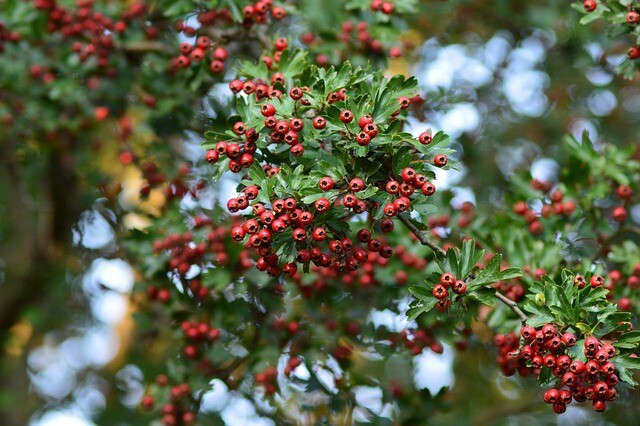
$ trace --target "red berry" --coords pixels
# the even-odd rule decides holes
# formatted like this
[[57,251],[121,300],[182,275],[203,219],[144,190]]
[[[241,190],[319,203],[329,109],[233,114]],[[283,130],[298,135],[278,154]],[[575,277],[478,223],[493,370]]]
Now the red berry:
[[325,118],[320,116],[316,116],[313,120],[313,127],[318,130],[324,129],[326,125],[326,120]]
[[317,211],[319,212],[323,212],[329,209],[330,205],[330,201],[328,199],[324,198],[319,198],[319,199],[315,201],[314,205]]
[[395,8],[393,3],[391,2],[384,2],[382,5],[382,9],[381,9],[383,13],[388,15],[393,13]]
[[466,292],[466,287],[467,289],[466,283],[462,280],[457,280],[453,285],[452,290],[453,288],[454,293],[461,295],[464,295]]
[[332,178],[328,177],[322,177],[318,183],[319,188],[323,190],[323,191],[327,191],[331,190],[334,186],[334,182]]
[[627,56],[631,59],[636,59],[640,58],[640,46],[633,46],[629,48],[627,52]]
[[360,229],[357,233],[357,237],[360,242],[362,243],[366,243],[370,241],[371,237],[371,233],[372,232],[367,229]]
[[549,389],[543,394],[543,399],[545,403],[555,403],[559,401],[560,399],[560,392],[556,389]]
[[630,187],[627,185],[620,185],[617,189],[617,194],[620,198],[627,199],[632,195],[632,191]]
[[387,181],[386,188],[387,193],[392,194],[397,194],[399,191],[400,186],[398,182],[394,180],[392,180],[388,182]]
[[428,132],[424,132],[419,135],[418,139],[420,143],[426,145],[426,144],[430,144],[432,141],[432,136]]
[[633,25],[638,24],[640,21],[640,14],[634,11],[631,11],[627,13],[626,18],[626,22]]
[[583,5],[584,10],[588,12],[591,12],[595,10],[597,6],[597,4],[595,0],[584,0]]
[[246,129],[244,122],[240,121],[241,122],[236,122],[233,127],[233,132],[237,134],[237,135],[241,135],[245,133]]
[[211,149],[206,152],[206,156],[205,157],[207,162],[211,163],[209,164],[214,164],[218,161],[219,157],[219,156],[218,152],[214,149]]
[[605,281],[603,277],[599,275],[593,275],[590,279],[590,284],[592,288],[597,288],[595,287],[603,286]]
[[434,165],[438,167],[443,167],[447,164],[447,160],[448,161],[446,156],[442,154],[438,154],[440,155],[436,155],[433,160]]
[[391,217],[395,216],[397,212],[396,205],[395,207],[394,203],[389,203],[384,206],[383,211],[386,216]]
[[365,146],[369,145],[371,138],[367,133],[363,131],[364,132],[359,132],[356,136],[356,143],[361,146]]
[[622,206],[617,206],[613,211],[612,218],[613,216],[614,221],[619,222],[623,222],[626,220],[627,216],[627,210]]
[[414,169],[410,168],[406,167],[408,168],[404,168],[401,172],[401,176],[402,180],[406,183],[412,183],[414,180],[416,173]]
[[318,227],[313,230],[312,237],[314,240],[320,242],[325,240],[326,238],[326,233],[325,229],[321,227]]
[[363,128],[368,125],[373,123],[373,120],[371,116],[369,115],[365,115],[361,117],[360,117],[358,121],[358,124],[361,129],[365,129]]
[[447,288],[441,284],[436,284],[431,292],[436,299],[441,300],[447,297],[448,293]]
[[339,116],[341,122],[346,123],[350,123],[353,121],[354,117],[353,113],[349,110],[342,110]]
[[261,106],[261,112],[263,116],[268,117],[275,115],[276,111],[275,107],[271,104],[265,104]]
[[606,403],[604,400],[600,399],[595,399],[593,402],[593,409],[597,412],[604,412],[606,409]]
[[358,178],[353,178],[349,183],[349,187],[351,191],[356,192],[358,192],[364,189],[364,183],[362,179]]
[[290,90],[289,95],[292,99],[297,100],[301,99],[303,95],[304,94],[302,89],[298,87],[294,87]]
[[432,196],[436,191],[436,187],[430,182],[426,182],[421,188],[423,194],[427,196]]

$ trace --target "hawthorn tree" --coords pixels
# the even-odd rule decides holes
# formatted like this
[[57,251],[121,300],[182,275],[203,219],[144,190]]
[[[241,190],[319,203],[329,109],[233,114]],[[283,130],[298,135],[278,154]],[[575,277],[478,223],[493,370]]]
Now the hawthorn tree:
[[[639,217],[640,165],[631,135],[618,145],[569,135],[551,146],[559,171],[547,181],[534,176],[529,168],[510,172],[507,186],[488,193],[482,166],[444,132],[428,129],[426,114],[448,101],[439,93],[425,93],[416,78],[393,71],[416,61],[415,43],[407,36],[425,17],[415,13],[428,6],[443,16],[468,16],[491,6],[409,0],[293,1],[106,1],[4,0],[0,14],[0,109],[6,219],[3,223],[5,274],[0,293],[0,330],[9,354],[27,323],[42,329],[60,328],[70,321],[68,314],[46,314],[53,291],[63,292],[64,275],[99,256],[124,259],[135,269],[137,283],[128,297],[135,321],[135,338],[125,349],[144,374],[144,393],[136,398],[134,411],[116,415],[110,421],[160,422],[167,425],[223,424],[222,409],[210,400],[216,391],[248,401],[260,416],[279,424],[423,424],[442,412],[454,412],[469,401],[450,401],[446,389],[434,394],[416,384],[413,357],[454,347],[461,354],[471,348],[489,348],[503,376],[519,376],[542,387],[536,396],[556,415],[580,405],[600,414],[632,397],[640,333],[635,329],[640,281]],[[584,17],[557,1],[545,6],[571,21],[608,25],[608,35],[627,39],[636,35],[640,19],[633,1],[585,1],[572,4]],[[106,220],[116,239],[101,253],[79,252],[83,235],[81,213],[87,209]],[[463,169],[479,185],[477,203],[457,201],[447,177]],[[635,78],[639,48],[636,39],[614,70],[627,78]],[[363,387],[377,390],[380,409],[373,409],[358,396]],[[46,309],[36,320],[28,309]],[[6,418],[20,422],[8,405]],[[585,39],[601,34],[587,29]],[[614,54],[621,46],[605,46]]]

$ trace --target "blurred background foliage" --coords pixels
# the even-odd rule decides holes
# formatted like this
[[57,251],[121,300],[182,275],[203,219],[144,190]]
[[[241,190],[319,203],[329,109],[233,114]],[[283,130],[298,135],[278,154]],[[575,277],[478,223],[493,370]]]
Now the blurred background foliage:
[[[120,69],[148,74],[143,79],[124,72],[104,83],[100,91],[87,93],[85,80],[74,78],[77,64],[53,63],[64,85],[53,98],[30,83],[26,75],[29,64],[50,61],[46,49],[32,49],[20,42],[0,55],[0,112],[18,117],[17,123],[0,124],[0,339],[0,415],[3,424],[145,424],[148,420],[135,409],[143,390],[141,364],[150,378],[163,371],[165,347],[159,342],[149,346],[135,332],[132,317],[137,314],[119,293],[128,294],[136,274],[121,261],[113,229],[144,219],[133,215],[115,218],[103,208],[104,200],[114,189],[106,177],[117,177],[134,188],[141,171],[119,163],[118,132],[123,126],[114,119],[88,125],[83,117],[93,114],[93,97],[109,105],[115,117],[125,111],[136,120],[134,139],[126,142],[137,157],[165,158],[164,167],[175,167],[165,147],[187,159],[197,157],[196,136],[212,120],[209,99],[200,100],[213,86],[213,80],[195,81],[186,89],[182,78],[154,80],[154,67],[162,68],[163,53],[150,52],[140,64],[136,55],[118,55]],[[595,142],[629,146],[637,145],[640,102],[638,79],[625,80],[613,72],[627,48],[606,38],[602,24],[579,25],[580,15],[565,1],[516,2],[508,0],[422,0],[400,38],[416,49],[404,58],[390,60],[389,72],[403,71],[417,76],[428,101],[411,124],[416,131],[430,127],[447,131],[460,153],[464,169],[449,182],[456,191],[465,191],[484,209],[503,204],[503,190],[513,173],[563,154],[559,146],[564,133],[579,135],[586,129]],[[501,376],[492,354],[481,351],[453,351],[448,346],[439,361],[432,353],[425,362],[435,367],[424,374],[449,377],[441,383],[450,387],[443,398],[450,410],[433,414],[432,424],[634,424],[640,409],[634,393],[600,417],[576,408],[569,420],[561,420],[544,408],[536,382]],[[318,33],[336,33],[342,0],[302,1],[306,23]],[[30,1],[22,10],[9,0],[0,0],[0,22],[30,22]],[[167,103],[152,111],[139,106],[146,92],[155,93]],[[147,203],[146,210],[152,212],[164,204],[164,195],[157,191]],[[279,28],[280,33],[303,31],[295,19],[291,28]],[[169,334],[159,341],[170,346],[173,337]],[[25,16],[2,16],[9,9]],[[16,104],[15,96],[25,109],[10,111]],[[49,144],[39,143],[52,130]],[[138,204],[137,196],[120,201]],[[131,85],[142,80],[151,87]],[[158,25],[170,24],[159,18]]]

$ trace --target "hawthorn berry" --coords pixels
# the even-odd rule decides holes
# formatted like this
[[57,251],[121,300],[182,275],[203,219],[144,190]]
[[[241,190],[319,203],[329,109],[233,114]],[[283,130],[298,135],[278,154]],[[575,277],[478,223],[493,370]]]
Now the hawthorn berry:
[[326,233],[325,229],[321,227],[318,227],[313,230],[312,237],[314,240],[320,242],[325,240],[326,238]]
[[436,284],[433,288],[432,293],[435,298],[439,300],[441,300],[447,297],[448,293],[448,291],[446,287],[441,284]]
[[617,206],[613,211],[612,216],[615,222],[623,222],[626,220],[627,216],[627,210],[622,206]]
[[350,123],[353,121],[354,117],[353,113],[349,110],[342,110],[340,113],[339,117],[340,121],[346,124]]
[[263,104],[261,107],[261,114],[266,117],[270,117],[275,115],[276,112],[276,108],[271,104]]
[[584,10],[588,12],[592,12],[596,9],[597,5],[596,1],[594,0],[584,0],[583,2],[583,6]]
[[365,146],[369,145],[371,138],[368,133],[364,132],[359,132],[356,136],[356,143],[361,146]]
[[356,192],[358,192],[364,189],[364,183],[362,179],[358,178],[353,178],[349,183],[349,187],[351,191]]
[[313,120],[313,127],[318,130],[324,129],[326,125],[326,120],[324,117],[320,116],[316,116]]
[[424,145],[430,144],[432,141],[432,136],[431,134],[427,132],[424,132],[420,134],[418,138],[419,142]]
[[324,191],[328,191],[334,188],[334,182],[332,178],[328,177],[324,177],[319,180],[318,184],[319,188],[323,190]]
[[434,165],[438,167],[443,167],[447,164],[447,160],[448,161],[446,156],[442,154],[439,154],[435,156],[433,160]]
[[206,156],[205,157],[207,162],[211,164],[215,164],[218,161],[219,157],[218,151],[214,150],[216,149],[211,149],[206,152]]
[[372,115],[363,115],[365,116],[361,116],[358,120],[358,124],[361,129],[364,129],[368,124],[372,124],[373,122],[373,118],[370,116]]

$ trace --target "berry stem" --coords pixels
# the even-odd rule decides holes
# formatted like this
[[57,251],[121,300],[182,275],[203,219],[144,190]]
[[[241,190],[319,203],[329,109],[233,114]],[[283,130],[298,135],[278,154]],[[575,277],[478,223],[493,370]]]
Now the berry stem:
[[442,248],[432,241],[410,221],[406,215],[400,214],[397,216],[400,221],[414,234],[421,244],[428,246],[430,248],[436,253],[444,256],[447,253]]
[[519,317],[523,324],[527,321],[528,317],[518,306],[516,302],[508,298],[498,291],[496,289],[495,297],[506,305]]

